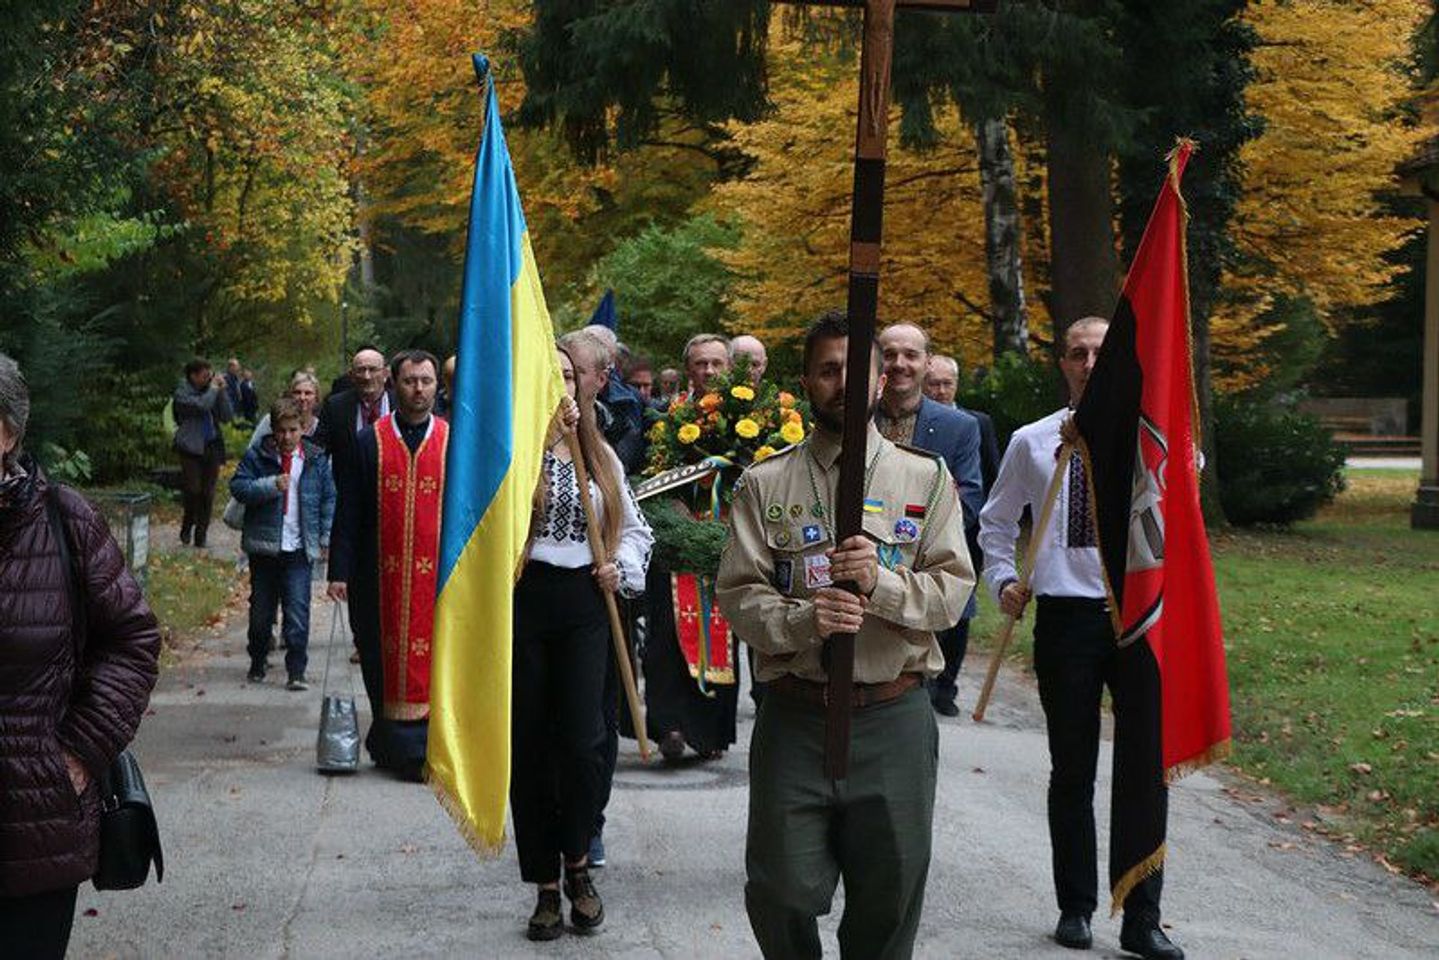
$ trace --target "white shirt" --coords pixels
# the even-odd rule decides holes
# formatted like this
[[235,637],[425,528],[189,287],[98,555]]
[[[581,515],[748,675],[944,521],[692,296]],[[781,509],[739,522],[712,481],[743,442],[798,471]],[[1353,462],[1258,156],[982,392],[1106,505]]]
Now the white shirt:
[[[1072,412],[1066,407],[1013,433],[1003,458],[992,490],[980,516],[979,544],[985,558],[984,579],[995,599],[1005,582],[1019,579],[1015,558],[1020,519],[1026,505],[1031,509],[1032,523],[1038,523],[1045,495],[1056,467],[1056,455],[1062,443],[1059,429]],[[1064,479],[1047,528],[1031,534],[1040,538],[1031,584],[1035,595],[1106,598],[1100,555],[1094,540],[1093,525],[1081,512],[1086,508],[1077,496],[1072,500],[1071,481],[1074,474],[1066,464]]]
[[[542,466],[543,477],[549,488],[545,512],[539,523],[528,558],[555,566],[572,569],[590,566],[595,561],[588,540],[586,517],[579,499],[579,489],[573,462],[563,461],[546,450]],[[606,443],[603,448],[614,474],[620,478],[623,510],[618,543],[611,559],[620,572],[620,594],[635,598],[643,592],[654,537],[628,484],[623,478],[623,468],[617,456]],[[598,485],[592,476],[589,481],[591,497],[599,522],[603,525],[606,507]]]
[[[300,551],[304,546],[301,529],[299,490],[304,461],[303,444],[298,446],[291,458],[288,489],[285,494],[285,504],[282,520],[281,552]],[[282,463],[284,454],[280,454]]]

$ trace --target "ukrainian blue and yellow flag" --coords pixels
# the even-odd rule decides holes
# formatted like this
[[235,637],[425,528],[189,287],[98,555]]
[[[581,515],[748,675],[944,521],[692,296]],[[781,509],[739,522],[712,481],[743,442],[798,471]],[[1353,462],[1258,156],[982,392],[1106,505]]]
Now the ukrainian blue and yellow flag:
[[473,63],[480,83],[487,86],[483,137],[477,155],[465,257],[451,426],[446,467],[431,692],[428,756],[429,781],[442,803],[476,851],[496,853],[503,844],[510,766],[512,599],[515,573],[527,538],[532,500],[549,420],[564,393],[551,324],[526,227],[487,59],[476,53]]

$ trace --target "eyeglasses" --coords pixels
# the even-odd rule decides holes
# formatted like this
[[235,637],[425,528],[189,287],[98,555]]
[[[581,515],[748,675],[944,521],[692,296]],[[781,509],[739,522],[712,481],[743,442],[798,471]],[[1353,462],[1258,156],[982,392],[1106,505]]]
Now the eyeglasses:
[[382,374],[386,368],[382,366],[356,366],[351,368],[351,375],[372,376]]

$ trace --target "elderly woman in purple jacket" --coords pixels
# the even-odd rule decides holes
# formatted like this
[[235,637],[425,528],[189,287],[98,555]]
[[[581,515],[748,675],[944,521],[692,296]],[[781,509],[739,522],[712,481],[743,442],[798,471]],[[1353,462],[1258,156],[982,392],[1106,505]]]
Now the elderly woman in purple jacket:
[[[95,782],[134,735],[156,679],[160,639],[158,626],[102,517],[76,492],[50,483],[22,447],[29,411],[28,391],[15,361],[0,353],[0,955],[33,958],[63,957],[69,940],[78,885],[93,876],[97,864],[99,799]],[[84,604],[85,633],[76,637],[71,601],[74,583]],[[74,567],[68,570],[51,517],[54,506]]]

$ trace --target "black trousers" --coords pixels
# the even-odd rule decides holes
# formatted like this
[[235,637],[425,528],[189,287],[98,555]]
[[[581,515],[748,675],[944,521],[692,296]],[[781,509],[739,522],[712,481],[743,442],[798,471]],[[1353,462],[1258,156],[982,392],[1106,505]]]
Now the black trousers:
[[60,960],[65,956],[71,934],[78,887],[73,886],[50,892],[18,897],[0,897],[0,956],[17,960]]
[[939,632],[937,636],[945,661],[944,669],[929,683],[932,700],[937,703],[944,702],[953,703],[958,695],[957,676],[967,651],[971,620],[966,618],[959,621],[956,626]]
[[224,458],[224,446],[217,441],[210,444],[203,455],[197,456],[185,453],[179,453],[181,467],[181,486],[183,513],[181,528],[183,534],[193,530],[195,545],[204,546],[211,519],[215,489],[221,464]]
[[[1159,709],[1141,675],[1145,665],[1140,658],[1118,649],[1106,603],[1100,599],[1040,596],[1037,602],[1034,660],[1041,700],[1046,717],[1051,766],[1048,794],[1048,815],[1057,903],[1061,913],[1091,914],[1097,906],[1097,854],[1093,800],[1100,734],[1100,709],[1104,686],[1110,689],[1116,726],[1114,762],[1117,771],[1125,761],[1124,750],[1139,746],[1135,738],[1126,736],[1126,719],[1142,723]],[[1124,902],[1126,918],[1158,920],[1163,878],[1161,870],[1135,886]],[[1127,827],[1122,803],[1115,796],[1111,816],[1111,873],[1113,869],[1115,841]],[[1161,803],[1167,803],[1167,792],[1161,792]]]
[[[621,702],[624,696],[615,658],[612,654],[606,657],[605,679],[602,694],[602,708],[605,727],[605,741],[601,749],[602,764],[600,789],[598,795],[594,833],[597,837],[602,833],[605,822],[605,811],[611,796],[614,775],[617,765],[620,729]],[[632,619],[626,636],[633,636]]]
[[587,853],[600,807],[607,729],[602,703],[609,646],[609,625],[603,601],[589,568],[566,569],[532,561],[527,564],[514,593],[511,808],[522,879],[531,883],[551,883],[560,878],[561,856],[575,861]]

